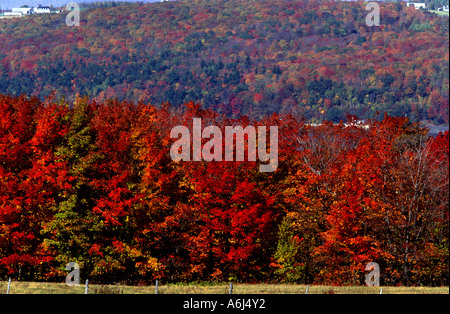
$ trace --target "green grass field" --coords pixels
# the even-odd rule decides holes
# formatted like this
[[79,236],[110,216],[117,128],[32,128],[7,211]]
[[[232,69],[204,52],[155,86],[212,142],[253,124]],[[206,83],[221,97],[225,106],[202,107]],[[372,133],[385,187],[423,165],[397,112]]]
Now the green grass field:
[[[28,282],[12,281],[10,289],[10,294],[84,294],[85,285],[73,286],[68,286],[64,283],[50,283]],[[275,284],[235,284],[233,290],[233,294],[305,294],[307,285]],[[159,286],[158,293],[163,294],[228,294],[228,284],[219,284],[217,285],[163,285]],[[309,286],[309,294],[380,294],[380,287],[349,286]],[[155,286],[139,286],[111,285],[105,286],[93,284],[89,286],[89,294],[103,293],[144,294],[155,294]],[[382,287],[382,294],[449,294],[449,287]],[[0,281],[0,294],[5,294],[7,289],[7,281]]]
[[449,16],[449,12],[443,11],[430,10],[430,12],[434,13],[440,16],[447,16],[447,17]]

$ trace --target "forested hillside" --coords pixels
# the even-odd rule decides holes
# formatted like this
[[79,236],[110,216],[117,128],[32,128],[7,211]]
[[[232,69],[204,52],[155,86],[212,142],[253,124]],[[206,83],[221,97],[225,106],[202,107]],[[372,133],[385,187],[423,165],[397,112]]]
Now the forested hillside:
[[82,10],[80,27],[68,27],[65,23],[66,14],[33,16],[0,21],[0,93],[15,95],[25,94],[38,96],[42,99],[55,91],[57,96],[73,101],[77,93],[99,100],[117,97],[119,101],[124,100],[149,102],[158,106],[167,101],[175,105],[197,100],[205,107],[234,118],[244,114],[256,118],[272,113],[300,113],[312,122],[325,120],[340,121],[347,113],[363,118],[382,118],[384,112],[397,116],[408,116],[412,121],[427,120],[436,124],[448,123],[448,85],[449,81],[448,18],[406,7],[400,3],[381,3],[381,23],[380,27],[366,25],[365,18],[368,13],[362,1],[275,0],[263,1],[237,0],[193,0]]

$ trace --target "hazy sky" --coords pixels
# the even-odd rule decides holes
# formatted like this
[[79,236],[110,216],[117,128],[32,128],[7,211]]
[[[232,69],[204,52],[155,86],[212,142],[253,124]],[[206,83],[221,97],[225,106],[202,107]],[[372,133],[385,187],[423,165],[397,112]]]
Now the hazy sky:
[[[44,5],[52,5],[56,7],[60,7],[72,1],[70,0],[0,0],[1,8],[4,9],[10,9],[14,7],[19,7],[23,5],[27,5],[31,7],[35,7],[39,4]],[[139,1],[146,2],[156,2],[160,0],[119,0],[122,1],[135,2]],[[72,0],[74,2],[79,3],[96,2],[100,0]],[[106,1],[102,0],[100,1]]]

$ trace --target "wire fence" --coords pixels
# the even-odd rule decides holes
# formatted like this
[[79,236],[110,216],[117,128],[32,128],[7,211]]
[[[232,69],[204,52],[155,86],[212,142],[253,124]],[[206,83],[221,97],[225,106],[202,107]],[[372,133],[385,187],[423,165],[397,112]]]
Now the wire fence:
[[388,293],[449,293],[448,287],[428,288],[402,287],[410,290],[395,290],[399,287],[386,287],[344,286],[340,287],[332,286],[283,284],[241,284],[231,282],[227,283],[213,284],[204,284],[198,283],[178,285],[174,284],[161,285],[161,281],[156,280],[154,286],[137,286],[90,284],[87,278],[83,284],[74,284],[70,285],[62,283],[29,282],[15,281],[11,278],[6,282],[0,282],[0,294],[26,294],[30,293],[45,294],[49,293],[56,294],[64,294],[68,293],[85,294],[230,294],[325,294],[383,294],[383,288],[388,289]]

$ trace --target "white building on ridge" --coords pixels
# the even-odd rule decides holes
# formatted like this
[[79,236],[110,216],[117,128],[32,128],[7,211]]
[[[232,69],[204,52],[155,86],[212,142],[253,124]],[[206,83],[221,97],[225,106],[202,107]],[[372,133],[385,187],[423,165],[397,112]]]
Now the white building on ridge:
[[44,6],[38,5],[38,7],[37,8],[33,8],[33,13],[51,13],[51,9],[50,6]]
[[32,7],[26,7],[14,8],[13,7],[11,11],[5,11],[4,14],[6,16],[20,16],[33,14],[54,13],[59,13],[63,11],[59,10],[52,10],[51,6],[46,6],[38,5],[36,8]]
[[23,14],[22,12],[18,11],[6,11],[2,13],[6,16],[22,16]]
[[13,7],[12,12],[20,12],[22,15],[31,14],[32,10],[33,9],[28,7],[24,8],[20,7],[22,8],[14,8]]
[[412,6],[416,9],[419,9],[424,8],[422,9],[427,9],[426,4],[424,3],[417,3],[410,2],[406,3],[407,6],[410,7],[408,6]]

